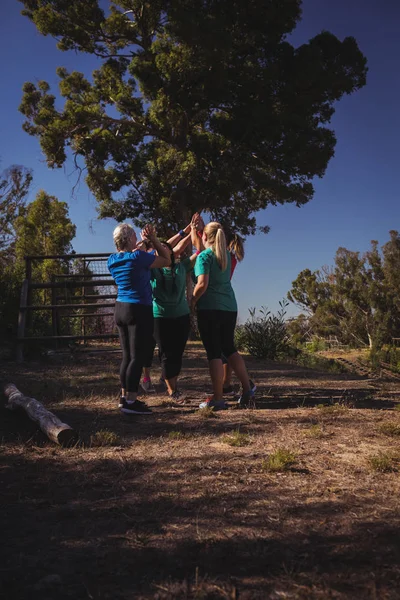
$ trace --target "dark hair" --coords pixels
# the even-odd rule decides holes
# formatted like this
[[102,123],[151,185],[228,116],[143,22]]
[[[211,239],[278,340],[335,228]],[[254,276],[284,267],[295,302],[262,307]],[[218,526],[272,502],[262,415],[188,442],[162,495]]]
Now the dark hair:
[[[176,264],[175,261],[175,257],[172,246],[167,242],[165,241],[160,242],[167,247],[171,252],[171,263],[170,267],[172,276],[173,283],[172,288],[174,294],[178,292],[176,281],[176,273],[175,268]],[[164,272],[162,268],[158,269],[158,270],[161,276],[163,289],[166,290],[166,283],[165,276]]]

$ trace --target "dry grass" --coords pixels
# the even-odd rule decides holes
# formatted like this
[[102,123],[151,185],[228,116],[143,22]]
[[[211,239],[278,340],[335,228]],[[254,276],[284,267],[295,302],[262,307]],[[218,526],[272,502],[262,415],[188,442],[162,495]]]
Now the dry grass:
[[231,434],[223,436],[222,441],[230,446],[235,447],[242,447],[247,446],[251,443],[248,435],[240,432],[239,428],[238,430],[232,432]]
[[373,470],[378,472],[385,473],[393,472],[397,471],[398,458],[392,454],[388,453],[380,452],[378,454],[370,457],[369,460],[371,466]]
[[95,447],[114,446],[120,445],[121,441],[120,438],[116,433],[106,429],[104,429],[97,432],[91,436],[91,445]]
[[400,436],[400,425],[396,423],[392,422],[388,422],[380,425],[379,430],[382,433],[388,436],[394,437],[399,436]]
[[270,472],[280,472],[289,470],[296,462],[296,454],[286,448],[278,448],[273,452],[264,460],[262,462],[262,470]]
[[[398,515],[400,441],[394,412],[384,412],[399,400],[398,383],[375,383],[372,392],[368,382],[350,374],[327,374],[289,365],[247,359],[258,388],[256,411],[241,411],[233,407],[227,411],[197,410],[199,403],[209,391],[208,366],[200,346],[190,344],[186,357],[181,386],[188,395],[188,404],[175,411],[166,402],[160,387],[157,394],[144,397],[153,410],[152,416],[129,417],[118,412],[115,399],[118,386],[118,358],[85,358],[21,365],[4,363],[0,376],[40,400],[79,433],[84,444],[67,450],[51,444],[25,415],[3,410],[0,416],[0,475],[2,498],[0,525],[6,543],[2,545],[0,596],[22,600],[129,600],[221,599],[274,600],[281,598],[331,600],[375,599],[398,600],[398,580],[400,519]],[[359,407],[358,398],[372,405]],[[350,399],[355,408],[346,407]]]

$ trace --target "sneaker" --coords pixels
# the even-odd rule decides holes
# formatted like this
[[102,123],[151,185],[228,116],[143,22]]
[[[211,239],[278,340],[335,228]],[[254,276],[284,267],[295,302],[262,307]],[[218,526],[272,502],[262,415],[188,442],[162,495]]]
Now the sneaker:
[[246,408],[255,407],[254,392],[251,388],[248,392],[244,393],[242,393],[237,403],[239,408]]
[[152,380],[142,380],[141,384],[141,387],[145,393],[155,393],[156,391],[151,381]]
[[209,408],[213,409],[215,411],[219,410],[223,410],[227,408],[227,406],[224,400],[216,401],[211,397],[206,399],[207,400],[201,403],[200,403],[199,407],[200,409]]
[[178,390],[177,390],[171,394],[168,394],[170,401],[171,399],[174,403],[182,405],[185,404],[186,398],[186,397],[183,393]]
[[229,385],[230,386],[223,387],[223,394],[226,396],[234,396],[235,394],[235,392],[233,386]]
[[128,402],[124,397],[122,406],[120,409],[122,413],[127,414],[136,414],[145,415],[152,414],[151,410],[145,403],[138,400],[132,402]]

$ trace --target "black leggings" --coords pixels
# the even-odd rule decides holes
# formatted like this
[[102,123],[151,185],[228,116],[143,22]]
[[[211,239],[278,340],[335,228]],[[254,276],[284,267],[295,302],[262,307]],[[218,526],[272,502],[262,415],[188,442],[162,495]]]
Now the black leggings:
[[208,360],[221,359],[222,355],[228,358],[237,351],[234,342],[234,334],[237,317],[237,312],[218,310],[198,310],[197,316],[198,326],[201,338],[206,351]]
[[168,380],[179,375],[182,365],[182,359],[189,334],[190,328],[190,316],[186,315],[176,318],[154,318],[154,334],[159,350],[163,377]]
[[122,360],[120,368],[120,375],[121,387],[128,392],[137,392],[144,363],[153,342],[153,311],[152,306],[131,303],[117,302],[115,304],[115,321],[118,328],[122,352]]

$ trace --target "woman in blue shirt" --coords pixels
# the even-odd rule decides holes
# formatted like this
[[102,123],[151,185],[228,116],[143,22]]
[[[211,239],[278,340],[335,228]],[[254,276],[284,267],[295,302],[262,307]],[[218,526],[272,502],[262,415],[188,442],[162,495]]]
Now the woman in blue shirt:
[[132,414],[150,414],[151,410],[142,402],[137,400],[137,392],[145,359],[153,342],[153,321],[152,294],[150,282],[150,269],[166,267],[170,264],[170,251],[162,245],[156,236],[154,228],[149,224],[143,229],[145,238],[149,240],[157,251],[158,256],[136,249],[137,239],[134,229],[128,224],[120,224],[114,229],[113,236],[117,251],[108,258],[108,268],[118,288],[118,292],[115,307],[115,321],[118,328],[122,352],[122,360],[120,368],[121,394],[119,407],[123,413]]

